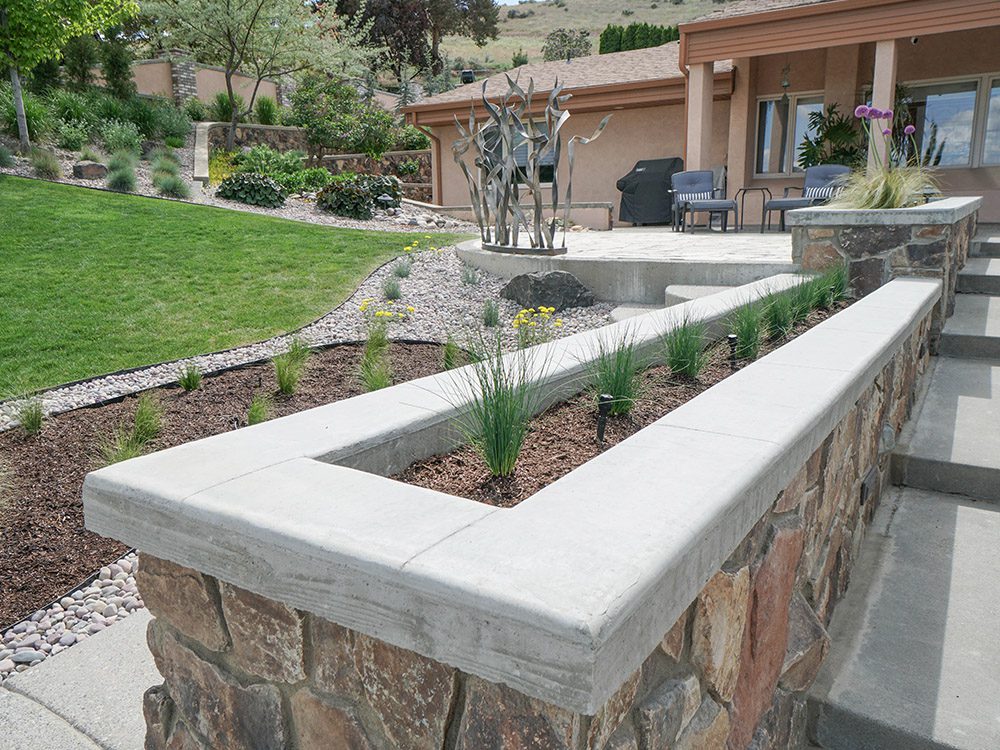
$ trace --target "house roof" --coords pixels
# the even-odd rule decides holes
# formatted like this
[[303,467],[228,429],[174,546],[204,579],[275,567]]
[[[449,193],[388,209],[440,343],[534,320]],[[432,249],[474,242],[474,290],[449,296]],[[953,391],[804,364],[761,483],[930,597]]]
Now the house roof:
[[[485,80],[487,97],[495,97],[507,92],[507,73],[525,87],[530,78],[534,80],[536,92],[550,91],[558,78],[568,91],[648,81],[682,79],[679,64],[679,46],[676,41],[661,46],[623,52],[577,58],[567,61],[530,63],[509,71],[426,98],[403,111],[413,111],[437,107],[451,103],[464,106],[481,98]],[[722,73],[732,71],[731,60],[715,62],[715,73]]]
[[828,2],[833,0],[736,0],[706,15],[689,22],[695,24],[702,22],[744,16],[773,11],[786,10],[792,8]]

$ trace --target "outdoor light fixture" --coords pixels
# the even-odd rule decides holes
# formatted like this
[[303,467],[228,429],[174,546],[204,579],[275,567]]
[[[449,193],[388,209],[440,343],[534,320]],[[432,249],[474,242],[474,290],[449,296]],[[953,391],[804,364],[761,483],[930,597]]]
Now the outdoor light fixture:
[[729,360],[731,369],[735,371],[737,367],[737,354],[736,356],[738,336],[735,334],[728,334],[727,339],[730,353]]
[[597,428],[597,439],[600,444],[604,444],[604,437],[607,420],[611,406],[614,400],[613,396],[607,393],[598,395],[598,408],[599,410]]

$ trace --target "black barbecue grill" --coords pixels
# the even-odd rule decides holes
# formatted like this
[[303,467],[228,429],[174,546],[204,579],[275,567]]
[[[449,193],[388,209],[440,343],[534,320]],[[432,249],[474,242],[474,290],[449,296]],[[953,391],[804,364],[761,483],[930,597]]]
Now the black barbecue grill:
[[617,188],[622,194],[619,216],[619,221],[637,224],[668,224],[673,222],[672,212],[673,202],[671,187],[671,175],[684,169],[683,160],[679,157],[638,161],[627,175],[617,181]]

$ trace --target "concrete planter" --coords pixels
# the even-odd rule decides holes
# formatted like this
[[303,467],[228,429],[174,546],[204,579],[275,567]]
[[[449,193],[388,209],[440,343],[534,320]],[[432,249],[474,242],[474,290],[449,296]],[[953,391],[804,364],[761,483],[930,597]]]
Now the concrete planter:
[[[148,746],[306,748],[322,738],[338,747],[489,749],[503,747],[604,750],[634,747],[795,747],[804,744],[805,694],[829,646],[825,628],[847,581],[888,471],[887,436],[900,431],[926,363],[930,318],[942,288],[938,280],[898,279],[721,383],[510,509],[498,509],[385,478],[415,460],[448,449],[456,438],[448,423],[462,406],[441,399],[453,376],[445,373],[107,467],[88,476],[83,490],[87,527],[141,549],[139,589],[155,617],[149,641],[165,683],[146,694]],[[596,344],[630,331],[644,349],[656,348],[663,333],[687,320],[714,328],[745,301],[799,281],[777,277],[545,345],[535,374],[551,386],[554,401],[577,389]]]

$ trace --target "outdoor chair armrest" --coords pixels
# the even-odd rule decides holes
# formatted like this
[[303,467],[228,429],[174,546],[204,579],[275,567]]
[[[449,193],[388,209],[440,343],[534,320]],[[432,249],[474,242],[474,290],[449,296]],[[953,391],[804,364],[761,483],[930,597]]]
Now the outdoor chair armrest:
[[782,198],[788,198],[791,191],[795,190],[799,192],[801,196],[804,196],[804,188],[795,186],[785,186]]
[[711,190],[713,198],[720,197],[718,196],[725,197],[725,190],[720,187],[716,187]]

